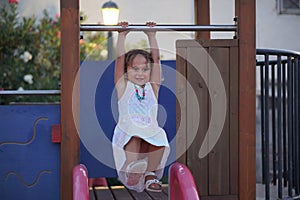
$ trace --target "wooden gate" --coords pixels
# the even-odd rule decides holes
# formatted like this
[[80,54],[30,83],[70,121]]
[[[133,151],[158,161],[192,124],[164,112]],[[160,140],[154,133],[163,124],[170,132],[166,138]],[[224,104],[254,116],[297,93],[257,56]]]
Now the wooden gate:
[[[238,199],[238,111],[238,40],[209,40],[205,41],[185,40],[181,40],[176,42],[177,54],[177,71],[186,78],[177,78],[177,96],[178,100],[177,107],[177,153],[186,152],[182,155],[176,155],[180,156],[179,161],[187,165],[195,178],[196,184],[202,199]],[[201,159],[199,155],[200,147],[206,143],[208,154]],[[218,135],[217,125],[222,127],[220,135]],[[213,119],[213,106],[217,106]],[[222,109],[224,112],[224,118],[222,118]],[[193,99],[194,93],[197,100]],[[207,140],[204,139],[207,134]]]

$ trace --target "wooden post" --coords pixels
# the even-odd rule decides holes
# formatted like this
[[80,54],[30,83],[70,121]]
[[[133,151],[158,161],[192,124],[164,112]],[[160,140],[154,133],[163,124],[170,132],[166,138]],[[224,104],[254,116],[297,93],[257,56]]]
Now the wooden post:
[[256,108],[255,104],[256,100],[256,47],[256,5],[255,0],[235,0],[236,15],[238,16],[238,25],[239,29],[238,33],[239,49],[239,79],[238,83],[239,87],[239,199],[243,200],[256,198]]
[[[195,20],[195,24],[200,25],[210,25],[210,0],[194,0],[194,6]],[[210,32],[208,31],[199,31],[201,32],[196,32],[196,39],[199,40],[209,40],[210,38]]]
[[61,186],[60,196],[62,200],[69,200],[73,199],[72,194],[72,173],[73,167],[79,163],[79,153],[80,143],[79,136],[74,123],[72,107],[72,97],[74,81],[80,66],[79,47],[79,39],[80,35],[79,22],[79,0],[60,0],[61,14],[61,83],[61,135],[61,157],[60,180]]

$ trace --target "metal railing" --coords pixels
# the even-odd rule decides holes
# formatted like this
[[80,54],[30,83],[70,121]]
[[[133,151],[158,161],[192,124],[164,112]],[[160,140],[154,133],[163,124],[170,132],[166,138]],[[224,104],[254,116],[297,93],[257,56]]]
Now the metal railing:
[[3,96],[36,96],[53,95],[60,95],[61,93],[61,91],[59,90],[7,90],[9,91],[2,90],[4,91],[0,91],[0,95]]
[[238,30],[237,25],[175,25],[169,24],[161,25],[157,25],[153,27],[149,27],[145,25],[141,25],[129,24],[129,26],[125,28],[120,27],[122,26],[112,25],[108,25],[88,24],[81,24],[80,27],[80,31],[122,31],[126,30],[135,31],[144,31],[148,30],[163,31],[230,31],[237,32]]
[[[299,197],[300,183],[300,166],[299,164],[300,156],[299,152],[300,148],[300,123],[299,119],[300,109],[299,93],[300,87],[299,79],[300,75],[299,64],[300,52],[282,50],[266,49],[257,49],[256,53],[259,60],[257,60],[257,72],[260,78],[258,87],[259,107],[261,123],[261,139],[262,167],[262,179],[265,186],[265,198],[270,200],[270,183],[277,187],[278,199]],[[287,187],[287,194],[282,193]]]
[[61,91],[59,90],[0,90],[0,105],[16,105],[14,104],[23,105],[44,104],[58,104],[61,93]]

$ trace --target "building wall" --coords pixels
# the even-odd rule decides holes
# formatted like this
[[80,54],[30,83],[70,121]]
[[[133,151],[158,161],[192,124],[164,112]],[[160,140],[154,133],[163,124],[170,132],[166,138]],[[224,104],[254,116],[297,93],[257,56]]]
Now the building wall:
[[[300,51],[300,40],[299,36],[300,30],[300,15],[295,15],[279,14],[277,10],[276,5],[277,0],[256,0],[256,42],[257,48],[273,48]],[[232,24],[232,20],[234,16],[234,0],[225,0],[221,1],[217,0],[211,0],[211,24]],[[212,38],[225,38],[231,35],[228,33],[212,33]]]
[[299,36],[300,30],[300,15],[295,15],[279,14],[276,8],[276,0],[260,0],[255,2],[257,3],[257,7],[256,5],[257,10],[256,21],[257,27],[256,34],[256,40],[257,48],[274,48],[290,50],[300,51],[300,40]]

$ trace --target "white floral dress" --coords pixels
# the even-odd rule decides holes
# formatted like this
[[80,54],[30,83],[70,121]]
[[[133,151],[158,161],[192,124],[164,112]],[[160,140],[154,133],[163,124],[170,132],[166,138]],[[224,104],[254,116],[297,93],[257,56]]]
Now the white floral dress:
[[[125,91],[123,95],[118,102],[119,118],[118,122],[115,128],[113,137],[112,141],[113,145],[113,151],[116,168],[118,175],[119,180],[127,187],[134,190],[140,192],[144,190],[144,177],[142,177],[138,184],[134,186],[127,186],[126,181],[125,172],[121,171],[126,159],[124,147],[129,141],[133,136],[139,137],[151,144],[155,146],[164,146],[165,148],[160,164],[158,168],[155,173],[158,179],[161,179],[163,172],[170,150],[167,138],[166,133],[158,124],[157,120],[158,102],[156,97],[154,94],[152,86],[148,81],[144,87],[144,89],[138,86],[127,80],[127,85]],[[136,95],[137,90],[139,94],[143,94],[143,89],[145,94],[143,100],[139,100]]]

